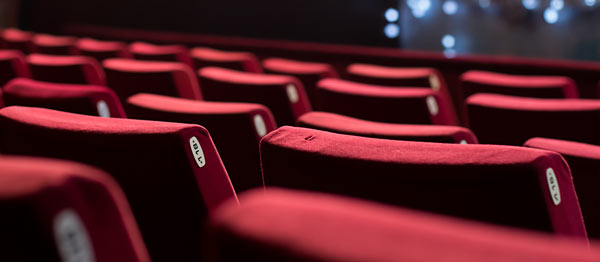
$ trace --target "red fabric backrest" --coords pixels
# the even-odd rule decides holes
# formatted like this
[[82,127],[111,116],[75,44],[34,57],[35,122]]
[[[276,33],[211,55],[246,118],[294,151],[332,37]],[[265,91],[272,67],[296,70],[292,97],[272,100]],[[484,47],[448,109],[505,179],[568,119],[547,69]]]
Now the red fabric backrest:
[[197,260],[200,255],[196,250],[202,244],[203,219],[225,200],[237,198],[222,162],[207,130],[199,125],[112,118],[103,118],[62,112],[46,109],[14,106],[0,109],[0,152],[7,154],[19,154],[52,157],[77,161],[99,167],[111,174],[123,189],[127,197],[139,226],[152,259],[156,261],[170,261]]
[[569,167],[558,153],[527,148],[487,145],[468,145],[387,140],[345,135],[297,127],[282,127],[266,135],[261,142],[261,161],[266,186],[277,186],[341,194],[402,206],[495,223],[552,232],[585,238],[586,234]]
[[263,187],[263,181],[260,167],[259,144],[261,138],[269,132],[276,129],[275,121],[270,110],[264,106],[257,104],[222,102],[214,102],[198,101],[151,94],[137,94],[128,99],[129,116],[132,118],[198,124],[202,125],[210,131],[220,155],[227,169],[233,185],[237,192],[257,187]]
[[502,95],[481,93],[469,97],[466,101],[466,115],[468,127],[476,134],[480,143],[493,144],[521,145],[531,137],[543,137],[563,139],[600,145],[600,100],[582,99],[548,99],[517,97]]
[[369,121],[337,114],[324,112],[310,112],[303,115],[298,119],[297,126],[322,130],[336,133],[386,139],[415,141],[432,142],[469,144],[477,144],[477,140],[474,134],[468,129],[462,127],[456,126],[419,125],[401,124],[386,123]]
[[118,261],[127,262],[150,261],[147,251],[124,194],[114,180],[104,172],[91,167],[72,162],[35,158],[2,156],[0,160],[0,168],[3,172],[0,176],[0,226],[2,233],[0,240],[3,251],[0,258],[5,261]]
[[193,68],[194,66],[193,62],[189,54],[189,50],[185,46],[179,45],[156,45],[148,43],[142,42],[135,42],[129,45],[129,50],[135,59],[144,60],[157,61],[174,62],[178,62],[183,63]]
[[32,53],[37,53],[55,55],[76,55],[77,51],[75,47],[76,41],[77,43],[77,38],[73,37],[63,36],[57,36],[45,34],[36,34],[32,39]]
[[207,261],[360,261],[568,261],[594,261],[600,259],[599,246],[593,245],[591,250],[585,242],[477,223],[398,208],[332,195],[269,188],[264,192],[259,190],[241,195],[242,206],[232,205],[223,206],[211,220],[209,238],[216,240],[206,244],[203,252],[207,254]]
[[198,69],[205,67],[217,67],[228,68],[233,70],[244,71],[254,73],[262,73],[262,69],[257,57],[251,53],[247,52],[242,52],[226,51],[203,47],[196,47],[191,50],[190,54],[194,62],[195,68]]
[[3,48],[21,51],[22,53],[27,54],[31,52],[32,44],[31,42],[35,34],[31,32],[24,31],[14,28],[9,28],[2,31]]
[[31,73],[25,59],[25,56],[20,51],[16,50],[0,50],[0,86],[4,86],[7,82],[14,78],[21,77],[31,77]]
[[126,117],[125,113],[119,100],[114,91],[106,87],[102,86],[62,84],[43,82],[22,78],[18,78],[9,82],[3,87],[4,95],[4,101],[7,106],[16,105],[48,108],[68,112],[97,116],[124,118]]
[[573,175],[574,181],[587,230],[589,236],[596,239],[600,238],[600,212],[597,207],[600,202],[600,196],[597,192],[597,186],[600,182],[599,174],[600,172],[600,146],[562,140],[543,138],[531,138],[523,146],[558,152],[563,156],[569,165]]
[[32,77],[37,80],[58,83],[79,84],[102,85],[106,85],[105,75],[98,62],[94,58],[83,56],[63,56],[39,54],[32,54],[27,57],[27,61],[31,69]]
[[337,79],[324,79],[317,84],[317,102],[320,106],[319,110],[341,114],[367,120],[382,122],[412,124],[454,125],[458,122],[449,102],[439,92],[432,89],[400,87],[390,87],[365,84]]
[[129,52],[128,48],[126,44],[122,42],[110,41],[102,41],[89,38],[84,38],[77,41],[75,46],[79,54],[86,56],[93,57],[100,62],[106,59],[111,58],[134,58]]
[[307,112],[312,111],[306,94],[302,85],[298,79],[290,76],[273,75],[252,73],[237,71],[223,68],[209,67],[198,70],[199,79],[204,98],[210,101],[245,102],[263,104],[273,112],[276,121],[278,125],[293,125],[298,117]]

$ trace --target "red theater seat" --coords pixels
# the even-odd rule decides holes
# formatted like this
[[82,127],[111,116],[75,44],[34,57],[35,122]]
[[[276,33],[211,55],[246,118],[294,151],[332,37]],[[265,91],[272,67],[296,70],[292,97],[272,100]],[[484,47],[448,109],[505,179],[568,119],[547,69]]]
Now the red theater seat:
[[442,97],[438,91],[423,88],[387,87],[353,82],[337,79],[324,79],[317,84],[317,102],[320,106],[320,110],[354,117],[367,120],[382,122],[414,124],[456,125],[456,118],[448,101]]
[[48,108],[68,112],[97,116],[109,117],[126,118],[125,114],[121,104],[113,90],[103,86],[61,84],[42,82],[23,78],[19,78],[11,81],[3,87],[3,95],[6,106],[16,105]]
[[32,42],[32,52],[37,53],[55,55],[72,55],[76,53],[75,45],[78,39],[74,37],[58,36],[43,34],[38,34],[33,37]]
[[466,99],[466,108],[468,125],[478,138],[480,143],[491,144],[521,145],[531,137],[543,137],[563,139],[600,145],[600,100],[582,99],[548,99],[517,97],[493,94],[476,94]]
[[262,73],[262,68],[256,56],[248,52],[239,52],[225,51],[202,47],[196,47],[191,50],[190,54],[194,62],[195,68],[198,69],[211,66],[218,67],[227,68],[240,71],[244,71],[254,73]]
[[315,105],[316,97],[315,91],[317,83],[321,80],[327,78],[338,78],[338,75],[334,68],[330,65],[325,63],[307,62],[278,58],[270,58],[263,61],[263,66],[266,72],[276,74],[290,75],[299,79],[302,83],[313,106],[319,106]]
[[138,93],[152,93],[197,100],[201,100],[202,96],[197,79],[192,69],[185,64],[174,62],[140,61],[125,59],[108,59],[103,62],[107,77],[107,83],[109,87],[115,90],[124,105],[126,105],[127,98]]
[[18,50],[25,54],[30,53],[32,47],[31,42],[35,34],[31,32],[24,31],[17,29],[13,28],[9,28],[2,31],[2,36],[3,48],[8,49]]
[[207,129],[197,125],[125,119],[105,118],[75,114],[39,108],[13,106],[0,109],[0,149],[2,153],[31,155],[52,157],[77,161],[99,167],[108,172],[117,180],[127,197],[153,261],[197,261],[201,255],[197,249],[202,245],[203,219],[225,200],[237,198]]
[[549,151],[526,148],[490,145],[468,145],[399,141],[368,138],[331,133],[323,131],[296,127],[282,127],[266,135],[261,141],[261,160],[265,185],[334,193],[353,196],[401,206],[494,223],[557,233],[585,238],[586,232],[568,166],[559,154]]
[[477,144],[477,140],[473,133],[468,129],[462,127],[454,126],[416,125],[386,123],[369,121],[326,112],[310,112],[303,115],[298,119],[297,126],[344,134],[386,139],[416,141],[449,143],[472,144]]
[[98,61],[102,61],[109,58],[133,58],[129,52],[126,44],[122,42],[104,41],[97,40],[89,38],[83,38],[76,43],[76,47],[79,54],[95,58]]
[[266,192],[256,191],[241,195],[242,206],[232,205],[223,206],[210,221],[209,239],[216,239],[206,245],[203,252],[207,254],[207,261],[420,261],[595,261],[600,259],[599,247],[594,245],[591,250],[585,242],[494,226],[429,214],[331,195],[268,188]]
[[3,261],[118,261],[127,262],[150,261],[147,251],[126,199],[116,182],[103,171],[73,162],[23,157],[14,157],[2,156],[0,160],[0,213],[0,224],[2,252],[0,256]]
[[597,175],[600,174],[600,146],[592,145],[569,141],[543,138],[531,138],[525,144],[525,146],[558,152],[565,158],[572,172],[573,177],[587,230],[589,236],[596,239],[600,238],[600,212],[597,207],[600,206],[600,194],[598,194],[598,186],[600,183],[600,177]]
[[206,67],[198,71],[200,84],[205,100],[235,102],[246,102],[262,104],[269,108],[273,113],[276,121],[278,125],[294,125],[298,117],[307,112],[312,111],[309,102],[303,87],[299,80],[290,76],[273,75],[250,73],[221,68],[211,67]]
[[32,77],[24,55],[20,51],[16,50],[0,50],[0,87],[7,83],[9,81],[14,78],[21,77]]
[[517,96],[544,98],[578,98],[578,91],[573,80],[567,77],[555,76],[531,76],[513,75],[483,71],[469,71],[461,75],[461,91],[463,100],[472,95],[478,93],[494,93]]
[[173,62],[178,62],[183,63],[191,67],[194,66],[193,62],[186,47],[181,45],[156,45],[148,43],[142,42],[134,42],[129,46],[129,50],[133,55],[135,59],[144,60],[158,61]]
[[82,56],[62,56],[39,54],[32,54],[27,57],[27,61],[31,69],[32,77],[37,80],[57,83],[80,84],[101,85],[105,85],[105,76],[102,69],[96,60],[90,57]]
[[263,181],[260,167],[259,144],[261,138],[269,132],[276,129],[275,121],[269,109],[259,104],[212,102],[199,101],[148,94],[137,94],[128,99],[129,116],[133,118],[164,121],[199,124],[209,129],[229,174],[237,193],[248,189],[263,186]]

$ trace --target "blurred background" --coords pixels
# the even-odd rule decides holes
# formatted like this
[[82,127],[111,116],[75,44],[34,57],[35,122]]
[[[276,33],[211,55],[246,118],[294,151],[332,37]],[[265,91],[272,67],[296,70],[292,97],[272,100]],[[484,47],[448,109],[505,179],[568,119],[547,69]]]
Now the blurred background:
[[241,1],[223,0],[218,1],[168,0],[0,0],[1,27],[15,26],[40,32],[59,32],[63,26],[71,24],[86,24],[130,28],[276,39],[391,47],[415,50],[442,51],[448,56],[468,54],[492,54],[550,58],[562,58],[582,60],[600,60],[600,4],[595,0],[377,0],[266,0]]

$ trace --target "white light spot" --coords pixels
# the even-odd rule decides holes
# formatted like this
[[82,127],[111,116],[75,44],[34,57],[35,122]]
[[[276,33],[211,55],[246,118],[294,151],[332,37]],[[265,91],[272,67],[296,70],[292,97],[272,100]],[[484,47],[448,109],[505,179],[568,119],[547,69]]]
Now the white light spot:
[[553,24],[557,22],[559,18],[559,12],[556,10],[552,8],[547,8],[544,12],[544,20],[549,24]]
[[463,140],[460,141],[459,144],[468,144],[468,142],[467,141],[463,139]]
[[449,15],[453,15],[457,13],[459,7],[457,2],[453,0],[448,0],[444,2],[442,8],[445,14]]
[[457,54],[455,49],[446,49],[443,51],[443,55],[447,58],[452,58],[456,57],[456,53]]
[[385,13],[385,17],[388,22],[394,22],[398,21],[399,17],[399,13],[397,9],[393,8],[388,8]]
[[439,112],[439,108],[436,100],[435,97],[431,96],[428,96],[426,99],[426,103],[429,111],[432,116],[436,116]]
[[262,137],[267,134],[267,129],[264,120],[260,114],[256,114],[253,119],[256,131],[259,136]]
[[441,86],[440,80],[436,74],[432,74],[429,76],[429,80],[430,86],[433,90],[438,91],[440,90]]
[[295,103],[298,102],[299,98],[299,96],[296,88],[294,84],[288,84],[286,88],[286,91],[289,99],[291,103]]
[[564,0],[551,0],[550,5],[550,7],[556,10],[560,10],[563,9],[564,5]]
[[584,4],[589,7],[591,7],[595,5],[597,1],[595,0],[584,0]]
[[454,47],[456,42],[455,38],[453,35],[447,34],[443,36],[441,42],[444,47],[444,48],[449,49]]
[[537,8],[540,4],[540,0],[522,0],[523,7],[529,10],[533,10]]
[[483,8],[487,8],[491,6],[491,0],[479,0],[478,2],[480,7]]
[[391,24],[387,24],[384,29],[384,34],[385,32],[386,37],[390,38],[390,39],[398,37],[400,31],[400,27],[396,24],[390,23]]
[[104,117],[108,118],[111,116],[109,108],[107,104],[104,100],[99,100],[97,103],[97,110],[100,117]]
[[408,6],[411,10],[413,14],[416,18],[420,18],[424,17],[427,12],[431,7],[431,0],[407,0],[407,4]]

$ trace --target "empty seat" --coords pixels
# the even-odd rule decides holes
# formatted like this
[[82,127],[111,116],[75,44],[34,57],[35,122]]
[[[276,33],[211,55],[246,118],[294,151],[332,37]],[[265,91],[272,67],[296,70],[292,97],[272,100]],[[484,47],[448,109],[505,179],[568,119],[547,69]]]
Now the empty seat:
[[118,261],[127,262],[150,261],[147,251],[126,199],[116,182],[104,172],[95,168],[72,162],[35,158],[1,156],[0,161],[0,213],[0,224],[2,251],[0,256],[3,261]]
[[471,95],[478,93],[494,93],[517,96],[545,98],[578,98],[578,91],[573,80],[567,77],[555,76],[531,76],[513,75],[482,71],[469,71],[461,75],[460,80],[460,86],[463,100]]
[[6,106],[16,105],[48,108],[68,112],[97,116],[109,117],[126,118],[125,114],[121,104],[113,90],[103,86],[62,84],[36,81],[29,79],[19,78],[11,81],[3,87],[3,95]]
[[574,182],[581,207],[588,235],[593,238],[600,238],[600,212],[597,207],[600,205],[600,195],[598,194],[597,185],[600,184],[600,177],[597,175],[600,174],[600,146],[562,140],[542,138],[531,138],[525,144],[525,146],[558,152],[563,156],[569,165],[572,173]]
[[13,28],[9,28],[2,31],[2,36],[3,48],[9,49],[18,50],[25,54],[31,53],[31,42],[35,34],[34,33]]
[[186,47],[181,45],[156,45],[148,43],[142,42],[135,42],[129,45],[129,51],[131,52],[135,59],[156,61],[177,62],[183,63],[191,67],[194,66],[193,62]]
[[39,54],[32,54],[27,57],[27,61],[31,69],[32,77],[37,80],[57,83],[80,84],[101,85],[105,85],[105,76],[103,71],[98,62],[94,58],[83,56],[62,56]]
[[338,74],[332,66],[326,63],[308,62],[292,60],[280,58],[270,58],[263,61],[263,67],[267,73],[290,75],[298,78],[302,83],[313,106],[319,107],[315,104],[316,100],[316,96],[315,91],[317,83],[321,80],[327,78],[338,78]]
[[407,261],[594,261],[600,259],[600,253],[596,244],[591,249],[585,242],[476,223],[429,214],[331,195],[267,188],[266,192],[255,191],[241,195],[242,206],[224,205],[211,219],[208,239],[216,239],[206,245],[203,252],[207,254],[207,261]]
[[317,86],[317,102],[320,106],[320,110],[354,117],[366,120],[395,123],[416,124],[456,125],[456,117],[448,101],[442,97],[440,93],[432,89],[399,87],[395,88],[359,83],[338,79],[326,79],[319,82]]
[[211,67],[206,67],[198,71],[199,79],[202,90],[203,96],[206,100],[234,102],[246,102],[262,104],[269,108],[273,114],[278,125],[294,125],[298,117],[307,112],[312,111],[303,87],[299,80],[290,76],[273,75],[250,73],[221,68]]
[[137,94],[128,99],[128,113],[131,118],[199,124],[210,130],[213,140],[226,167],[236,192],[240,192],[252,188],[264,186],[260,167],[259,146],[260,139],[269,132],[276,128],[274,119],[270,111],[264,106],[256,104],[196,101],[150,94]]
[[77,42],[77,38],[73,37],[61,36],[57,36],[45,34],[38,34],[33,37],[32,42],[32,52],[37,53],[55,55],[72,55],[76,53],[75,44]]
[[481,93],[469,97],[466,101],[466,109],[468,126],[476,135],[480,143],[491,144],[521,145],[531,137],[544,137],[562,139],[600,145],[600,100],[584,99],[548,99],[517,97],[494,94],[487,94]]
[[457,126],[416,125],[386,123],[369,121],[326,112],[310,112],[303,115],[298,119],[297,126],[322,130],[336,133],[376,138],[399,140],[451,143],[470,144],[476,144],[477,140],[473,133],[468,129]]
[[199,88],[197,79],[192,69],[184,64],[175,62],[139,61],[127,59],[105,59],[103,64],[107,77],[107,85],[115,91],[125,106],[127,98],[138,93],[152,93],[198,100],[202,100],[202,95]]
[[94,39],[88,38],[84,38],[79,40],[76,44],[76,48],[79,54],[87,56],[92,57],[99,61],[102,61],[109,58],[132,58],[132,56],[129,52],[126,44],[122,42],[106,41],[102,41]]
[[270,133],[261,140],[261,160],[265,185],[334,193],[368,199],[391,204],[494,223],[552,232],[585,238],[586,234],[577,198],[568,166],[559,154],[553,152],[528,148],[490,145],[468,145],[399,141],[369,138],[331,133],[312,129],[285,126]]
[[113,176],[121,186],[127,197],[153,261],[197,261],[201,255],[197,250],[202,243],[203,219],[223,201],[237,198],[214,145],[207,130],[197,125],[138,120],[96,117],[38,108],[13,106],[0,109],[0,152],[7,154],[20,154],[52,157],[77,161],[99,167]]
[[261,67],[256,56],[248,52],[243,52],[225,51],[202,47],[196,47],[191,50],[190,54],[194,62],[195,68],[198,69],[205,67],[212,66],[232,69],[235,70],[256,73],[262,73]]
[[24,55],[20,51],[16,50],[0,50],[0,87],[7,83],[9,81],[14,78],[21,77],[32,77]]

